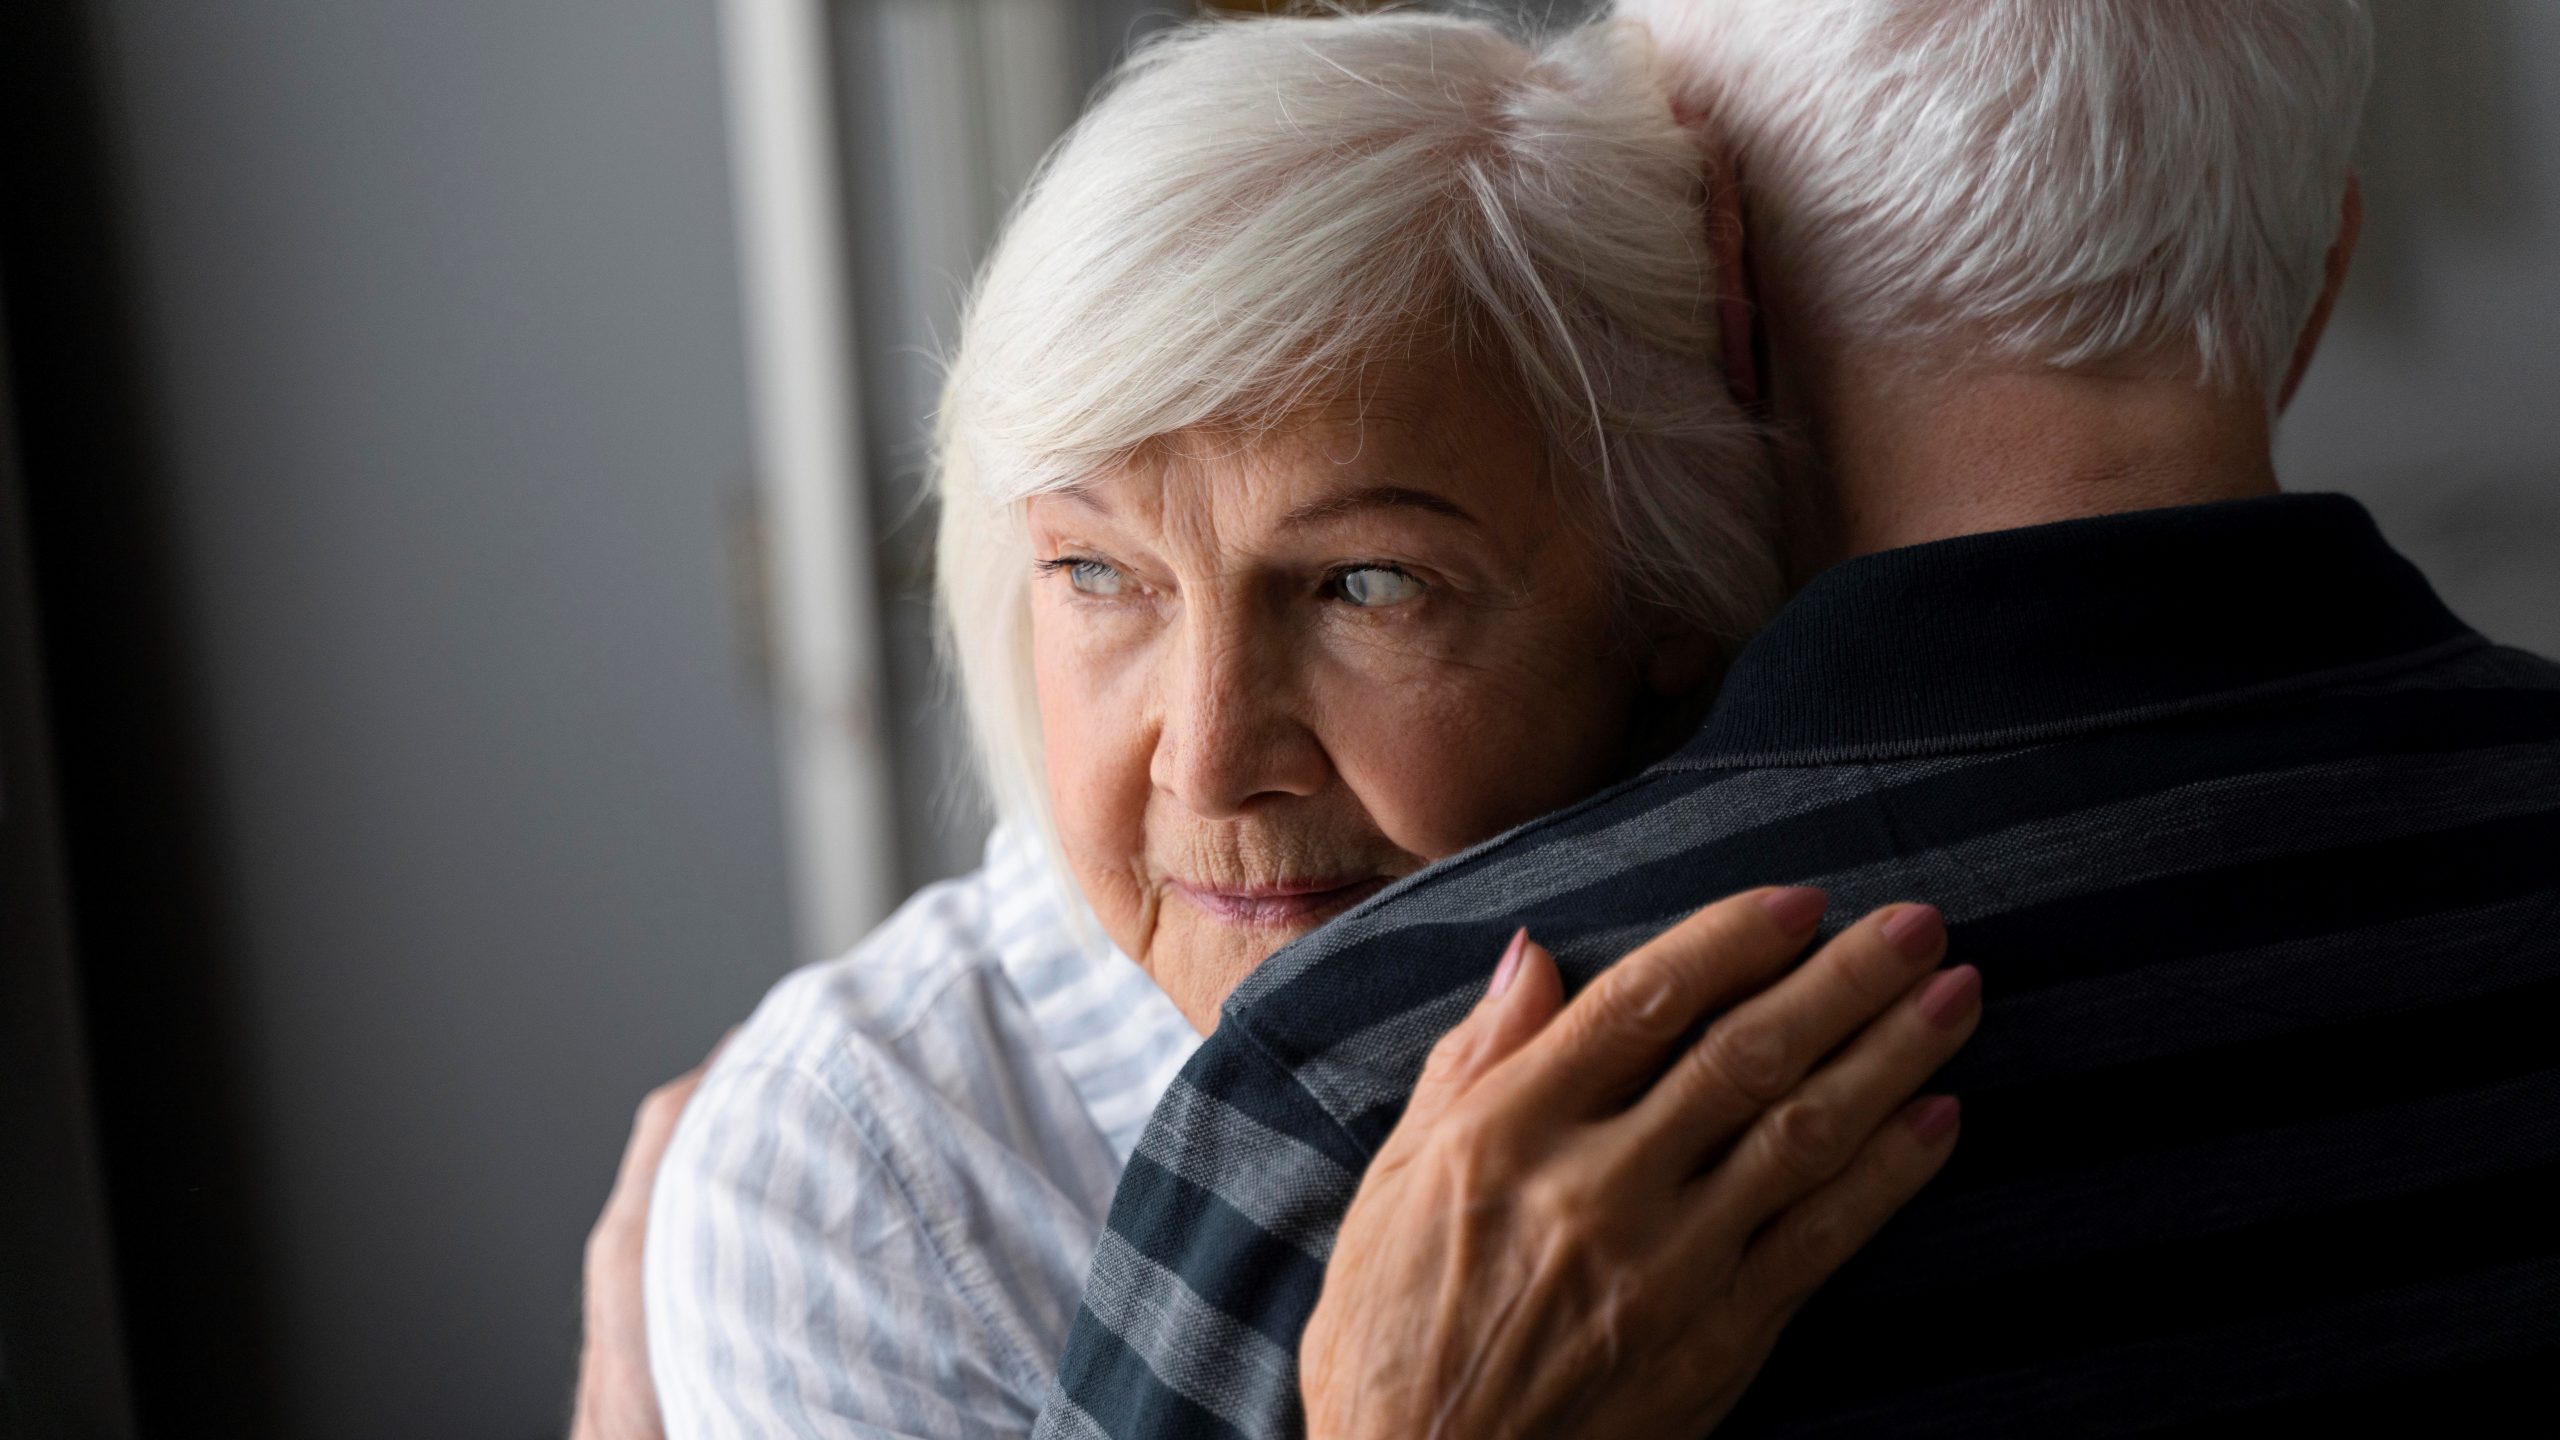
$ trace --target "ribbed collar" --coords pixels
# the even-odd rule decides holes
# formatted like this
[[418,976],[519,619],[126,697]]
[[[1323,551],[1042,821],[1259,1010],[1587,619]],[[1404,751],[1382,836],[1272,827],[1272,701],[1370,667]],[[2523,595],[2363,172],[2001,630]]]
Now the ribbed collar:
[[2342,495],[2293,494],[2116,515],[1951,539],[1863,556],[1816,577],[1739,656],[1707,721],[1673,764],[1724,767],[1827,763],[2021,744],[2254,699],[2415,664],[2485,642],[2449,612],[2416,569],[2387,545],[2362,505]]
[[1101,934],[1098,924],[1079,909],[1072,886],[1058,873],[1045,849],[1024,826],[1009,822],[997,825],[987,840],[981,877],[987,899],[989,943],[1028,1009],[1047,1047],[1113,1151],[1126,1163],[1153,1109],[1201,1038],[1152,978]]

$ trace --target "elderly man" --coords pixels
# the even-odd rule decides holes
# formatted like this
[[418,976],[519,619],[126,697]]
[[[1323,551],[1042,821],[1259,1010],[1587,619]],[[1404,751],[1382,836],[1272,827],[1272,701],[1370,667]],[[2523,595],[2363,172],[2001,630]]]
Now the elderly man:
[[[1500,1189],[1504,1157],[1528,1144],[1495,1114],[1423,1143],[1397,1133],[1436,1040],[1517,999],[1478,1000],[1509,927],[1524,921],[1573,987],[1698,903],[1761,883],[1819,884],[1845,914],[1897,893],[1935,899],[1990,997],[1976,1044],[1939,1078],[1966,1096],[1966,1141],[1938,1182],[1806,1308],[1722,1433],[2042,1435],[2395,1422],[2463,1432],[2544,1395],[2560,1334],[2560,1056],[2560,666],[2495,646],[2458,622],[2346,498],[2277,493],[2270,424],[2311,358],[2354,246],[2359,201],[2346,165],[2370,60],[2367,20],[2354,0],[1626,0],[1734,152],[1776,411],[1812,442],[1793,539],[1804,587],[1735,664],[1705,728],[1647,775],[1427,871],[1275,957],[1245,980],[1151,1124],[1110,1212],[1116,1263],[1092,1275],[1042,1428],[1058,1435],[1440,1434],[1475,1395],[1502,1395],[1517,1311],[1554,1301],[1485,1282],[1517,1257],[1454,1239],[1520,1207]],[[1409,1375],[1410,1407],[1308,1416],[1258,1374],[1288,1364]],[[1602,1181],[1531,1241],[1544,1253],[1606,1255],[1625,1220]],[[1347,1209],[1364,1166],[1429,1144],[1445,1184]],[[1595,1343],[1576,1433],[1610,1433],[1605,1392],[1680,1381],[1626,1370]],[[1372,1290],[1409,1284],[1425,1249],[1451,1303],[1380,1323]],[[1599,1262],[1577,1274],[1590,1308],[1606,1312],[1611,1273]],[[1777,1080],[1806,1062],[1778,1036],[1763,1062]],[[1807,1168],[1845,1164],[1808,1126]]]

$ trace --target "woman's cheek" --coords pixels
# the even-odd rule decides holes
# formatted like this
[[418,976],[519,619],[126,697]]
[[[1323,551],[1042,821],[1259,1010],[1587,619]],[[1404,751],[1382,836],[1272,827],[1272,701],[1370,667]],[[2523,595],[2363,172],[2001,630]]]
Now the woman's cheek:
[[1070,846],[1135,845],[1134,837],[1109,835],[1134,823],[1128,816],[1143,808],[1148,775],[1144,739],[1147,711],[1138,688],[1143,651],[1067,605],[1057,604],[1045,613],[1034,610],[1033,667],[1053,807]]
[[1536,651],[1518,636],[1492,655],[1417,643],[1372,647],[1329,669],[1322,706],[1333,760],[1382,832],[1404,849],[1436,860],[1580,798],[1612,779],[1623,758],[1631,684],[1604,666]]
[[1153,626],[1135,607],[1109,607],[1049,594],[1035,603],[1032,614],[1034,672],[1044,724],[1053,716],[1090,719],[1141,703],[1145,669],[1152,651]]
[[1451,854],[1499,831],[1521,777],[1507,772],[1516,759],[1517,701],[1482,672],[1444,665],[1336,667],[1328,679],[1318,712],[1326,717],[1324,742],[1336,768],[1375,826],[1400,849],[1432,860]]
[[1052,815],[1079,888],[1112,941],[1144,963],[1152,948],[1153,898],[1142,877],[1152,724],[1141,698],[1127,695],[1132,659],[1126,648],[1101,642],[1081,616],[1034,613],[1034,673]]

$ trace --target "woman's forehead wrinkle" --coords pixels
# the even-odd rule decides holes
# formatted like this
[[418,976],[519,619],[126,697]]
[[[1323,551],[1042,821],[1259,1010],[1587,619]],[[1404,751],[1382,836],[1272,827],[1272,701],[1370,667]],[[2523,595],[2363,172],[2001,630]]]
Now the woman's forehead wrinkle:
[[1482,397],[1473,390],[1479,378],[1471,367],[1407,362],[1370,366],[1361,382],[1314,409],[1296,436],[1340,473],[1337,493],[1313,498],[1294,508],[1283,523],[1299,524],[1377,509],[1408,508],[1483,524],[1467,505],[1428,482],[1444,476],[1472,475],[1480,469],[1486,437],[1479,423]]
[[1373,477],[1381,467],[1398,465],[1405,447],[1393,442],[1364,447],[1364,455],[1348,461],[1339,452],[1337,416],[1316,415],[1283,429],[1257,437],[1209,436],[1184,448],[1164,468],[1168,520],[1178,511],[1194,526],[1267,533],[1290,529],[1308,521],[1397,503],[1395,491],[1423,507],[1454,509],[1454,504]]
[[1311,525],[1367,511],[1387,509],[1407,509],[1449,517],[1481,528],[1483,522],[1457,502],[1435,493],[1407,486],[1382,484],[1361,487],[1342,494],[1307,501],[1292,509],[1281,521],[1283,528]]
[[1036,493],[1030,498],[1034,503],[1047,498],[1052,498],[1106,515],[1112,514],[1113,508],[1108,499],[1091,481],[1081,480]]
[[1501,496],[1469,493],[1488,473],[1487,397],[1470,394],[1471,368],[1443,364],[1384,362],[1365,367],[1360,378],[1265,428],[1207,426],[1157,437],[1090,479],[1049,492],[1103,519],[1134,525],[1199,554],[1260,549],[1255,540],[1374,514],[1430,515],[1486,532],[1507,509]]
[[1035,510],[1049,507],[1051,502],[1062,502],[1098,520],[1143,524],[1150,522],[1162,503],[1167,476],[1178,457],[1161,447],[1152,445],[1138,448],[1067,483],[1040,490],[1027,497],[1027,505]]

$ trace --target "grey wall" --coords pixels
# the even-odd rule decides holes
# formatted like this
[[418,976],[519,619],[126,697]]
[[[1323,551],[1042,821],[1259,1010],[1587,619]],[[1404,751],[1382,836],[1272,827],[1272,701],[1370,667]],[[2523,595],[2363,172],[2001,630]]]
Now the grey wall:
[[2393,540],[2423,566],[2453,609],[2494,638],[2560,656],[2560,6],[2533,0],[2376,0],[2378,63],[2360,162],[2370,208],[2365,238],[2333,331],[2280,431],[2280,474],[2288,488],[2348,491],[2367,502]]
[[[15,1440],[80,1440],[129,1434],[132,1426],[90,1087],[53,780],[10,398],[0,388],[0,1176],[0,1305],[0,1434]],[[0,387],[8,381],[7,355],[0,353]]]
[[[294,1437],[556,1435],[575,1341],[578,1255],[639,1095],[694,1059],[791,962],[769,721],[733,637],[724,530],[749,460],[712,8],[692,0],[455,0],[396,5],[308,0],[92,0],[117,228],[185,693],[195,715],[220,1052],[232,1075],[277,1434]],[[127,1296],[149,1303],[156,1279],[128,1274]],[[162,1413],[164,1434],[214,1433]]]

